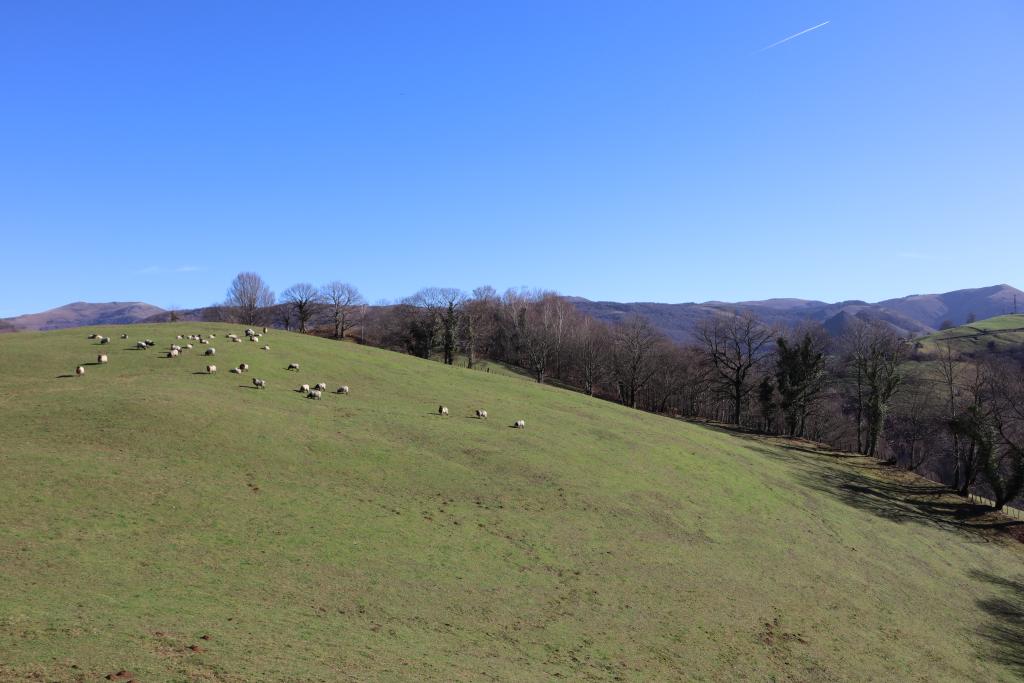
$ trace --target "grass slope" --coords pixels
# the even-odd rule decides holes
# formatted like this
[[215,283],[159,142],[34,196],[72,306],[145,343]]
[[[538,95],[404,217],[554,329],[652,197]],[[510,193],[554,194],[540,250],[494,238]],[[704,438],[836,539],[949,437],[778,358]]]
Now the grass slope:
[[[511,377],[450,367],[384,351],[275,331],[262,338],[273,348],[223,343],[228,326],[190,323],[146,326],[97,330],[114,337],[108,366],[88,366],[85,377],[63,377],[102,348],[85,338],[90,329],[3,336],[0,348],[0,680],[93,680],[125,668],[144,681],[593,679],[598,680],[1013,680],[1024,671],[1019,645],[1024,615],[1024,568],[1020,546],[960,522],[965,506],[917,479],[896,480],[865,459],[838,457],[662,418]],[[129,348],[136,338],[153,337],[163,349],[178,331],[216,332],[218,375],[194,374],[207,363],[192,350],[176,360]],[[350,384],[353,394],[308,401],[291,388],[319,381]],[[249,377],[225,372],[241,360],[253,365]],[[250,375],[269,380],[266,392],[248,388]],[[490,411],[489,422],[469,418],[476,406]],[[434,414],[442,401],[452,410],[447,420]],[[301,374],[283,370],[291,360],[302,363]],[[526,419],[526,431],[508,428],[515,418]]]
[[989,350],[1003,351],[1021,347],[1024,343],[1024,314],[1010,314],[995,317],[934,333],[919,340],[924,351],[935,352],[948,343],[957,351],[971,353]]

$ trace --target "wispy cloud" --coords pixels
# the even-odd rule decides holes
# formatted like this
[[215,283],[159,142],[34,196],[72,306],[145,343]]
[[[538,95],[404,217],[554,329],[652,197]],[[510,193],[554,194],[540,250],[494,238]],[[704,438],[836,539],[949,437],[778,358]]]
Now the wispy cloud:
[[139,275],[170,274],[197,272],[203,270],[201,266],[185,265],[172,267],[152,265],[134,272],[134,274]]
[[757,51],[762,52],[776,47],[793,39],[821,28],[830,23],[829,19],[817,25],[810,27],[776,42]]

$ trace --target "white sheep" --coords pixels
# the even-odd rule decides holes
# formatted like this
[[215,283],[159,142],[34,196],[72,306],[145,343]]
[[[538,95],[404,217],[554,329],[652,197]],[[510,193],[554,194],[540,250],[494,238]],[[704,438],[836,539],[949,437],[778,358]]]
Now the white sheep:
[[93,333],[94,334],[90,334],[88,337],[89,340],[97,339],[100,335]]
[[149,346],[143,341],[138,341],[136,347],[138,349],[145,349]]
[[207,348],[204,352],[204,355],[208,356],[212,356],[216,354],[216,349],[213,347],[209,347],[211,348]]
[[308,392],[307,397],[310,398],[319,400],[322,399],[322,391],[314,389]]
[[209,344],[209,342],[208,340],[204,338],[200,338],[199,340],[200,344]]
[[183,339],[183,335],[179,334],[176,337],[176,339],[181,340]]
[[315,385],[314,388],[321,391],[326,391],[327,387],[326,383],[320,382]]
[[521,419],[517,420],[516,420],[513,426],[515,428],[525,428],[525,421]]
[[260,337],[258,336],[254,336],[250,337],[250,339],[251,342],[258,343],[260,339]]
[[185,348],[190,350],[191,349],[193,348],[193,345],[190,343],[186,345]]
[[155,346],[155,341],[150,339],[146,339],[145,342],[146,345],[152,347],[150,346]]
[[342,385],[337,389],[337,393],[340,394],[349,394],[350,392],[349,387],[346,385]]
[[488,415],[487,410],[478,409],[474,412],[476,412],[476,416],[480,419],[487,419]]
[[240,338],[236,337],[235,336],[232,340],[232,343],[241,343],[242,340]]
[[102,344],[107,344],[111,341],[109,337],[100,337],[99,339],[99,343]]
[[85,374],[85,368],[82,366],[77,366],[75,372],[76,376],[81,376]]
[[447,407],[443,405],[440,405],[438,409],[438,414],[441,416],[447,416],[449,415],[449,411]]
[[255,331],[251,328],[249,328],[245,330],[245,335],[250,337],[254,335]]
[[216,365],[207,365],[206,368],[206,373],[211,374],[216,373],[217,369]]
[[268,328],[267,327],[263,327],[262,331],[264,335],[265,334],[268,332]]
[[107,363],[108,361],[108,356],[105,354],[99,354],[97,357],[97,362],[101,364]]
[[301,384],[298,391],[302,393],[309,393],[310,391],[310,385],[308,384]]
[[287,370],[290,370],[299,371],[300,368],[299,363],[289,363]]
[[121,339],[126,339],[128,338],[128,334],[126,333],[122,333],[120,336]]
[[246,363],[242,363],[238,366],[238,370],[241,372],[245,372],[249,370],[249,365]]
[[262,379],[254,378],[252,380],[253,385],[257,389],[266,389],[266,381]]
[[264,345],[262,348],[262,350],[267,351],[271,350],[269,345]]
[[179,350],[175,349],[172,348],[167,354],[168,359],[169,358],[174,358],[179,356]]

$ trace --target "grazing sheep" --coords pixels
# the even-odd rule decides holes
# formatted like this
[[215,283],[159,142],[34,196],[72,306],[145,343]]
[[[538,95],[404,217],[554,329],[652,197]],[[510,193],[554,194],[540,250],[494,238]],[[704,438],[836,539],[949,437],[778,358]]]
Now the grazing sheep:
[[287,370],[290,370],[299,371],[300,368],[299,363],[289,363]]
[[266,345],[262,347],[262,350],[267,351],[271,350],[269,345]]
[[488,415],[487,410],[478,409],[474,412],[476,412],[476,416],[480,419],[487,419]]
[[521,419],[517,420],[516,420],[513,426],[515,428],[525,428],[525,421]]
[[108,356],[105,354],[99,354],[97,357],[97,362],[101,364],[107,363],[108,361]]
[[194,346],[190,343],[185,346],[186,349],[192,349],[193,347]]
[[246,363],[241,363],[238,367],[239,371],[245,372],[249,370],[250,366]]
[[149,346],[143,341],[138,341],[136,347],[138,349],[145,349]]
[[259,342],[260,338],[259,336],[255,335],[251,337],[250,336],[250,341],[253,342]]
[[146,339],[145,342],[146,345],[151,347],[154,346],[155,346],[155,341],[150,339]]
[[264,379],[253,378],[252,381],[253,384],[256,389],[266,389],[266,383]]
[[204,351],[204,355],[208,356],[212,356],[216,354],[216,350],[214,347],[210,347]]
[[441,405],[438,409],[438,414],[441,416],[447,416],[449,415],[449,411],[447,407],[443,405]]
[[238,368],[232,368],[228,371],[231,373],[236,374],[240,374],[243,372]]
[[93,333],[94,334],[90,334],[88,337],[89,340],[97,339],[100,335]]
[[208,374],[212,374],[216,372],[218,368],[214,365],[207,365],[206,367],[206,371]]
[[99,343],[102,344],[107,344],[111,341],[109,337],[100,337]]
[[254,335],[255,331],[251,328],[249,328],[245,330],[245,335],[250,337]]
[[82,366],[77,366],[75,372],[76,376],[81,376],[85,374],[85,368]]
[[314,389],[308,392],[307,397],[310,398],[319,400],[322,399],[322,391]]
[[337,389],[337,393],[340,394],[349,394],[350,392],[349,387],[346,385],[342,385]]
[[308,384],[303,384],[299,387],[298,391],[302,393],[309,393],[310,391],[310,385]]
[[181,340],[183,339],[183,335],[179,334],[176,337],[176,339]]
[[201,338],[200,341],[199,339],[200,344],[209,344],[209,341],[206,339]]
[[179,356],[179,351],[176,349],[172,348],[167,354],[168,359],[169,358],[174,358]]
[[122,333],[120,337],[122,339],[127,339],[128,337],[127,333]]
[[262,331],[264,335],[265,334],[268,332],[268,328],[267,327],[263,327]]
[[240,338],[236,337],[235,336],[232,340],[233,343],[241,343],[242,340]]
[[326,383],[320,382],[321,383],[317,383],[314,387],[316,390],[325,391],[327,387]]

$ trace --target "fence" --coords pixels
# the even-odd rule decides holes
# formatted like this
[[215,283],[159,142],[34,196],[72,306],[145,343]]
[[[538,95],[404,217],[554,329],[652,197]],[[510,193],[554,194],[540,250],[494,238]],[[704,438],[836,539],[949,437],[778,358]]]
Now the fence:
[[[1004,506],[1001,511],[1004,514],[1013,519],[1024,521],[1024,510],[1008,506]],[[979,504],[985,505],[990,507],[994,507],[994,501],[972,493],[968,493],[968,499]]]

